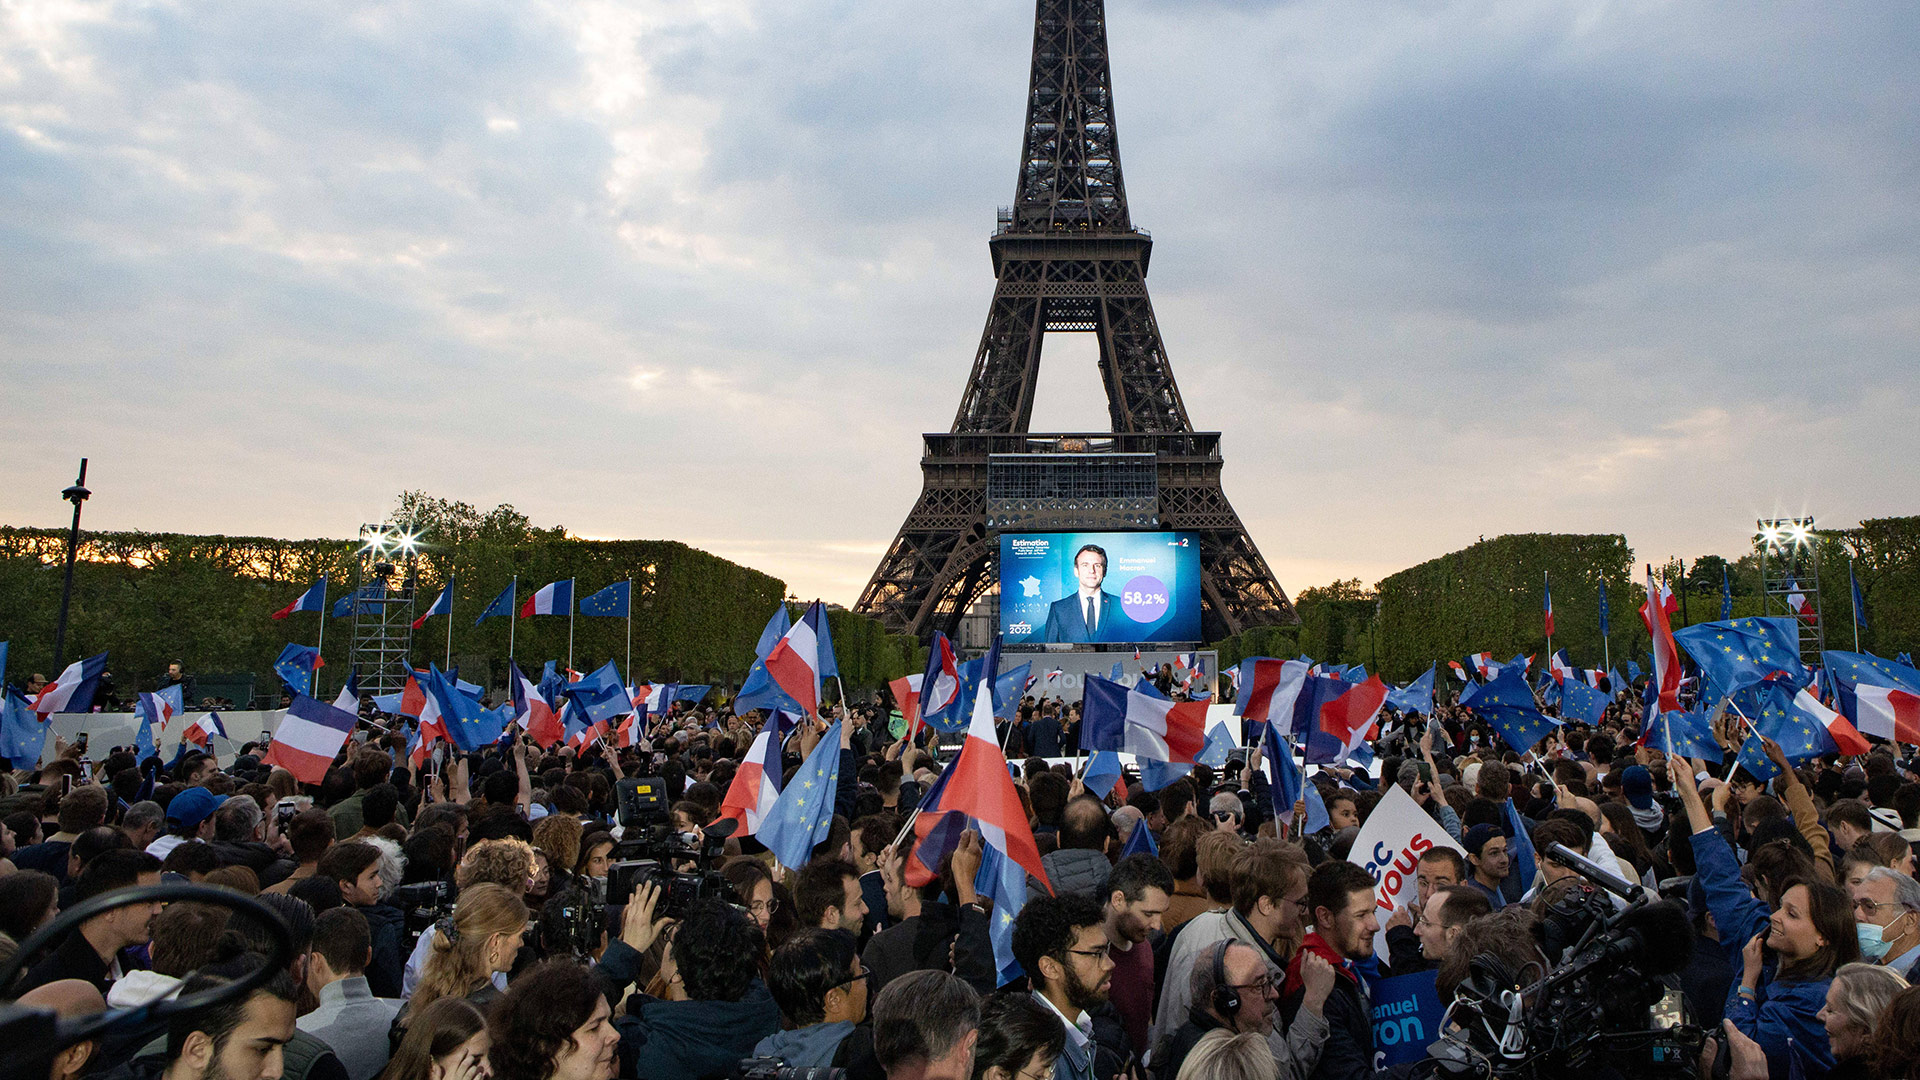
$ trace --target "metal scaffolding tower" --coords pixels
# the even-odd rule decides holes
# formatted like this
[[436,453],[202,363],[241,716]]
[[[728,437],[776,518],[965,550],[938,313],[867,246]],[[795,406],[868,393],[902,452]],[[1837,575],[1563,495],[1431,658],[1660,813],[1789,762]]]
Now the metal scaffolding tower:
[[350,662],[358,675],[361,694],[390,694],[402,691],[410,653],[417,574],[417,542],[412,535],[385,525],[370,524],[361,526],[358,579],[351,595],[353,634]]
[[1776,600],[1783,614],[1794,618],[1798,629],[1800,660],[1809,663],[1820,663],[1824,648],[1824,627],[1817,550],[1813,542],[1816,535],[1815,519],[1810,517],[1763,519],[1757,522],[1757,542],[1760,552],[1763,598],[1763,615],[1773,616]]

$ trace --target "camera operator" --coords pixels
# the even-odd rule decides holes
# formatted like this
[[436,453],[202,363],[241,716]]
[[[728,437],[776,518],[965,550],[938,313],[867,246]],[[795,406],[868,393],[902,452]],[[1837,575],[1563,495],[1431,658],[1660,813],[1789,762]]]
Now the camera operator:
[[593,970],[610,1000],[619,1000],[637,979],[640,958],[663,932],[670,935],[662,972],[669,973],[672,1000],[636,993],[614,1022],[621,1034],[622,1053],[638,1076],[706,1076],[727,1074],[762,1039],[780,1030],[780,1010],[760,975],[765,958],[764,937],[742,911],[720,900],[696,899],[677,923],[652,918],[662,894],[655,882],[643,882],[628,901],[620,938],[611,942]]
[[298,813],[287,823],[285,834],[291,846],[295,868],[280,882],[262,888],[263,892],[289,894],[298,883],[316,873],[319,861],[334,843],[334,824],[323,809],[313,808]]
[[834,1067],[847,1069],[852,1080],[879,1080],[884,1075],[874,1057],[871,1028],[865,1024],[869,994],[868,973],[861,965],[853,936],[840,930],[802,929],[772,954],[767,981],[787,1029],[764,1038],[753,1049],[754,1058],[775,1058],[788,1068]]

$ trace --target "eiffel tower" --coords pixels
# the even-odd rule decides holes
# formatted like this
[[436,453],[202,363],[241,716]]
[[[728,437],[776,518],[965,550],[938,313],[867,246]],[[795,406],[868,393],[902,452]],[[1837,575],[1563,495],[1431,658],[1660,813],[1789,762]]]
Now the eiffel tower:
[[[952,636],[967,609],[995,585],[1000,531],[1180,529],[1197,533],[1202,554],[1203,635],[1211,642],[1253,626],[1297,622],[1293,608],[1222,491],[1220,433],[1193,431],[1144,286],[1153,240],[1130,221],[1117,145],[1103,0],[1038,0],[1028,105],[1015,203],[1000,210],[989,248],[998,281],[969,382],[950,432],[924,434],[923,491],[859,599],[856,610],[878,616],[891,631],[926,637],[936,628]],[[1112,430],[1098,433],[1034,433],[1029,428],[1043,340],[1048,333],[1094,333]]]

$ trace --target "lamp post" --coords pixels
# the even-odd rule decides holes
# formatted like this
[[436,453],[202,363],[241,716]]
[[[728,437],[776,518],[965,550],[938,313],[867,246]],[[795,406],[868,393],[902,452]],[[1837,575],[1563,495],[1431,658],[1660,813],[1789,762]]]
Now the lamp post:
[[72,503],[74,508],[65,557],[62,598],[55,634],[53,671],[64,670],[64,642],[69,614],[82,505],[92,493],[85,486],[88,459],[83,458],[80,463],[78,477],[75,483],[60,493],[63,499]]

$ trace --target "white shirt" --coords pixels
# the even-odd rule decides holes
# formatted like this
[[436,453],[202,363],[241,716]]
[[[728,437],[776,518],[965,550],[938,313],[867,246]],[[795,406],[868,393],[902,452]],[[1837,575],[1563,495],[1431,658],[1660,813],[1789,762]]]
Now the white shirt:
[[1060,1018],[1069,1036],[1073,1040],[1076,1047],[1084,1047],[1091,1039],[1091,1019],[1085,1011],[1078,1012],[1077,1019],[1069,1019],[1043,994],[1036,991],[1032,996],[1037,1000],[1044,1004]]
[[163,860],[177,847],[189,839],[173,832],[161,836],[155,840],[145,849],[147,853]]

